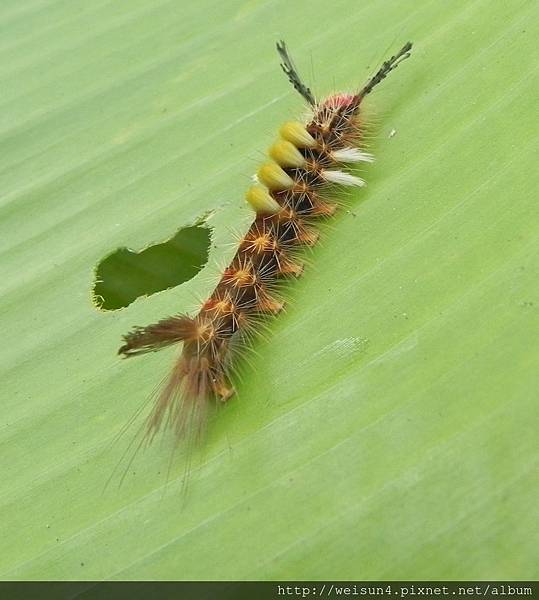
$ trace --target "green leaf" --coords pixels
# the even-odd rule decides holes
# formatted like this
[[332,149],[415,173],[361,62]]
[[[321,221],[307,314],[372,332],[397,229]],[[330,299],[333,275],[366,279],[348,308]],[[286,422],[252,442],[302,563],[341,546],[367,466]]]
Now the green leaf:
[[[536,72],[537,2],[336,1],[67,2],[6,0],[1,4],[0,221],[2,348],[1,510],[3,527],[0,577],[7,579],[537,579],[537,419],[539,302],[538,254]],[[116,445],[112,441],[171,368],[174,349],[121,362],[115,353],[128,329],[195,307],[209,292],[251,217],[242,199],[250,177],[282,121],[299,116],[304,106],[280,71],[274,43],[286,39],[300,69],[317,95],[355,88],[409,38],[415,43],[413,55],[374,91],[365,110],[373,122],[371,148],[378,161],[363,172],[370,185],[350,197],[351,212],[342,211],[313,253],[305,276],[290,288],[289,310],[271,324],[267,340],[258,341],[236,395],[211,421],[206,445],[193,455],[187,493],[182,487],[184,458],[175,458],[166,477],[174,441],[168,436],[136,456],[119,490],[116,475],[103,493],[104,485],[144,418],[141,413]],[[164,241],[209,213],[214,235],[208,265],[190,281],[115,311],[101,312],[91,302],[95,267],[120,246],[138,250]]]

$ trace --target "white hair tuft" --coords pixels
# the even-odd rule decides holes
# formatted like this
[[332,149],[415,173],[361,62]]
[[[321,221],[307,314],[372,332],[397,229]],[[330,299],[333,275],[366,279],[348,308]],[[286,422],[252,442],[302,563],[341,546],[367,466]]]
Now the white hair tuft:
[[349,186],[356,186],[361,187],[366,185],[365,181],[362,179],[349,173],[337,170],[326,170],[322,172],[322,176],[329,182]]

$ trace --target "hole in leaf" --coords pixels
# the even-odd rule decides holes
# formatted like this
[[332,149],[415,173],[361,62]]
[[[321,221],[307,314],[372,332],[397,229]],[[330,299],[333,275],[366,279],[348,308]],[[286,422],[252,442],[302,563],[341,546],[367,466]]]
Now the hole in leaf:
[[137,253],[123,246],[103,259],[97,266],[93,292],[96,305],[100,310],[114,310],[126,307],[139,297],[156,293],[176,286],[189,280],[197,274],[207,262],[211,236],[210,229],[199,226],[190,226],[182,229],[166,242],[153,245]]

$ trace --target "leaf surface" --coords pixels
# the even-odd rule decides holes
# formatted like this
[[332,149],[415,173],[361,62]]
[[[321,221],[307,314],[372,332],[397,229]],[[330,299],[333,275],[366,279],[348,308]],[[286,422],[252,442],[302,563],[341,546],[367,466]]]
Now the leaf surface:
[[[0,557],[0,577],[7,579],[536,579],[537,517],[537,416],[539,307],[537,169],[537,2],[342,1],[108,2],[6,0],[1,4],[0,224],[2,416],[0,505],[5,550]],[[110,443],[166,374],[174,358],[173,350],[123,362],[115,356],[122,333],[194,306],[212,290],[219,268],[234,251],[234,234],[245,230],[251,217],[242,200],[249,179],[282,121],[301,115],[302,103],[281,74],[273,44],[285,38],[303,74],[318,95],[355,88],[409,38],[415,42],[413,56],[375,90],[366,107],[374,128],[370,148],[378,160],[363,173],[369,185],[349,198],[353,212],[341,212],[310,258],[313,265],[291,289],[288,311],[270,325],[269,338],[258,342],[235,398],[212,420],[206,445],[194,455],[187,493],[182,492],[183,460],[174,460],[166,480],[172,441],[168,438],[137,455],[121,487],[102,488],[143,419],[140,415],[116,445]],[[120,246],[138,250],[166,240],[207,213],[214,234],[208,265],[189,282],[111,312],[99,312],[91,302],[95,265]]]

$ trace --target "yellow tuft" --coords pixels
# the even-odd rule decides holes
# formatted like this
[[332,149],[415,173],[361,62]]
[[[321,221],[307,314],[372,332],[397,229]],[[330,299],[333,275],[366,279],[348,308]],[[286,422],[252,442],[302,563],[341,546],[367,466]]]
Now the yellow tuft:
[[246,192],[246,199],[257,214],[261,213],[270,214],[276,213],[281,210],[281,206],[275,201],[264,187],[260,186],[253,186]]
[[290,142],[299,148],[313,148],[318,145],[316,141],[308,132],[303,124],[294,121],[294,122],[285,122],[280,129],[280,135],[286,140]]
[[282,190],[291,188],[294,184],[293,180],[280,166],[275,163],[266,163],[260,167],[257,174],[259,181],[271,190]]
[[295,145],[288,141],[284,140],[279,140],[270,147],[269,154],[281,167],[298,168],[304,166],[307,162]]

